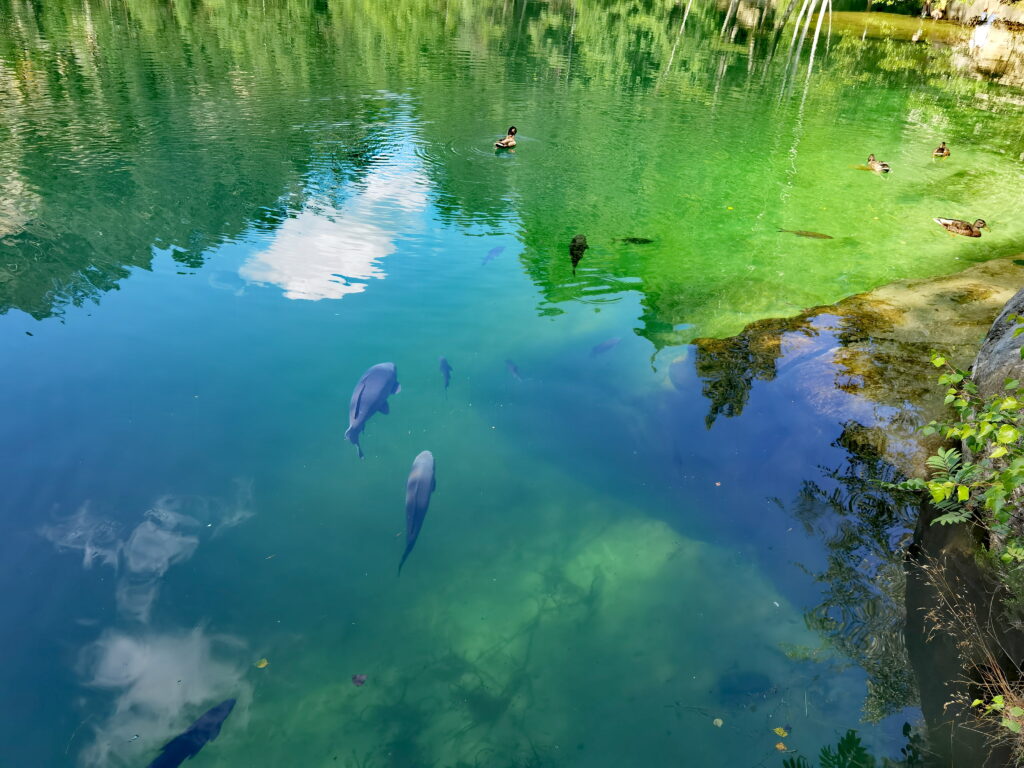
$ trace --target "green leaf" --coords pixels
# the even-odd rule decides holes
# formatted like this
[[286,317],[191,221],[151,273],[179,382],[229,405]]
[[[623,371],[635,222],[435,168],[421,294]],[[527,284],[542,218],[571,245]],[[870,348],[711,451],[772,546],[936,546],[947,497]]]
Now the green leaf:
[[943,356],[934,355],[932,358],[932,364],[938,368],[943,366],[946,364],[946,360]]
[[1007,452],[1007,448],[1003,445],[999,445],[989,454],[989,458],[995,459],[1004,456]]
[[1024,716],[1024,708],[1017,706],[1012,706],[1009,711],[1012,717],[1019,718]]
[[971,705],[972,707],[976,707],[980,706],[985,703],[980,699],[976,699],[972,701]]
[[957,495],[958,501],[963,502],[969,499],[970,492],[968,487],[964,485],[958,485],[957,490]]
[[1015,734],[1021,733],[1022,729],[1021,724],[1013,720],[1007,718],[1003,718],[1001,722],[1002,725]]
[[1017,379],[1007,379],[1004,385],[1004,389],[1010,391],[1018,389],[1020,385],[1020,381]]
[[997,430],[997,442],[1004,444],[1009,444],[1018,440],[1020,435],[1018,430],[1014,427],[1005,423]]

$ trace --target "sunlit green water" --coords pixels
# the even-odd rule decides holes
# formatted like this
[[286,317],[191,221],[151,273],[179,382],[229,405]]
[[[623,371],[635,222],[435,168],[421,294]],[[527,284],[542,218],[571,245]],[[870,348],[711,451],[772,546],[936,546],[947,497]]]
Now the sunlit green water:
[[[1021,110],[1011,90],[955,76],[943,50],[836,38],[812,75],[771,46],[771,24],[756,32],[709,6],[694,7],[680,32],[684,7],[537,3],[73,3],[38,5],[0,0],[0,353],[5,361],[0,579],[9,598],[0,609],[0,765],[143,765],[205,709],[232,695],[240,699],[220,738],[193,761],[196,766],[742,766],[780,763],[773,727],[792,726],[786,746],[810,754],[861,718],[866,675],[812,630],[827,585],[814,581],[832,548],[767,498],[792,499],[821,463],[846,461],[834,441],[841,420],[807,415],[786,376],[754,394],[744,415],[704,430],[706,407],[686,343],[905,277],[939,274],[1020,249]],[[404,389],[366,429],[364,462],[342,438],[350,389],[368,366],[394,360]],[[418,545],[399,580],[405,478],[414,455],[429,448],[438,460],[438,488]],[[894,753],[914,695],[874,691],[888,717],[864,735],[880,752]],[[986,217],[993,229],[979,240],[948,237],[932,216]],[[516,153],[496,154],[490,144],[513,122],[521,131]],[[580,232],[591,244],[574,277],[566,246]],[[871,151],[895,167],[887,178],[856,169]],[[456,370],[446,397],[436,360],[442,354]],[[778,228],[827,232],[833,240],[798,239]],[[954,148],[947,162],[929,157],[940,139]],[[609,337],[622,340],[599,356],[589,350]],[[877,642],[850,630],[869,655]]]

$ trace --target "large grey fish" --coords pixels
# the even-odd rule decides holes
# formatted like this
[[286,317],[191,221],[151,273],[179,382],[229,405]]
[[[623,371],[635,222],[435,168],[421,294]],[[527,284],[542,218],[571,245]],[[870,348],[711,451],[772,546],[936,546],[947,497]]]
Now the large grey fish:
[[444,379],[444,388],[446,392],[450,383],[450,379],[453,369],[448,362],[446,358],[443,356],[439,358],[439,367]]
[[817,239],[834,239],[832,236],[825,234],[812,231],[781,229],[777,230],[781,233],[790,233],[801,237]]
[[406,508],[406,546],[398,568],[399,575],[404,563],[414,547],[429,506],[431,494],[436,489],[435,466],[434,457],[430,451],[423,451],[415,459],[407,483]]
[[579,234],[572,239],[569,247],[570,256],[572,265],[573,275],[579,262],[583,257],[584,253],[589,248],[585,235]]
[[363,458],[364,454],[359,443],[359,437],[370,417],[377,412],[387,415],[389,412],[388,397],[401,391],[395,364],[389,362],[374,365],[363,374],[353,392],[350,403],[349,424],[344,437],[357,447],[359,457]]
[[150,763],[148,768],[177,768],[187,759],[194,757],[209,742],[214,740],[218,735],[224,722],[234,707],[236,700],[232,698],[224,701],[210,709],[197,719],[189,728],[166,744],[159,755]]

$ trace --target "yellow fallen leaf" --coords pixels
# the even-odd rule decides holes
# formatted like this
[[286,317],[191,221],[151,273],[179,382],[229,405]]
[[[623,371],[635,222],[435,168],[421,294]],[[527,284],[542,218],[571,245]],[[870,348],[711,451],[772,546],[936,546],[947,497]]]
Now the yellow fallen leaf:
[[262,658],[255,662],[254,666],[259,669],[265,668],[269,666],[269,662],[267,658]]
[[720,728],[724,725],[724,721],[720,718],[715,718],[713,721],[713,725],[716,727]]
[[778,742],[775,746],[776,750],[781,751],[787,751],[787,749],[786,745],[782,742]]
[[780,737],[784,738],[789,735],[785,729],[781,727],[777,727],[773,729],[773,733]]

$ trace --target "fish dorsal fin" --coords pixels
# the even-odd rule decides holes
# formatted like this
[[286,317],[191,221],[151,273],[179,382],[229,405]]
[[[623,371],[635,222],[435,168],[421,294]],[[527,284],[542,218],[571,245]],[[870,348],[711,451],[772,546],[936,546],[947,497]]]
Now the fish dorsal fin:
[[384,400],[380,407],[378,409],[379,412],[384,415],[389,415],[389,405],[387,401],[388,400]]
[[354,412],[354,418],[358,419],[361,413],[361,402],[363,394],[365,391],[365,383],[361,383],[359,387],[357,392],[355,405]]

